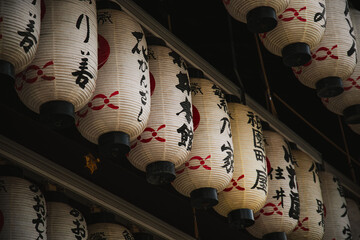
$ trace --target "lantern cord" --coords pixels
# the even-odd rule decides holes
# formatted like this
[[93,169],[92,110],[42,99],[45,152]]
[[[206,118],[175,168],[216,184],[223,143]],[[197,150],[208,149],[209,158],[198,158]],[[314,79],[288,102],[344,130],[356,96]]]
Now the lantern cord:
[[260,45],[257,34],[254,34],[254,37],[256,41],[257,50],[260,62],[261,68],[263,75],[264,80],[266,85],[266,99],[268,107],[268,108],[275,117],[278,117],[278,115],[273,101],[272,94],[270,87],[269,81],[267,76],[265,67],[261,50]]
[[345,148],[347,159],[348,164],[351,172],[352,177],[354,182],[357,182],[357,178],[355,172],[354,167],[352,163],[351,157],[350,155],[348,146],[344,130],[343,125],[343,123],[340,116],[338,115],[337,115],[341,132],[342,133],[342,137],[344,142]]
[[[300,114],[295,110],[288,104],[283,100],[275,93],[273,93],[274,97],[280,102],[287,108],[304,122],[317,133],[329,143],[342,153],[345,155],[347,155],[347,153],[340,147],[335,143],[332,141],[324,134],[320,131],[314,126],[309,122]],[[350,159],[359,166],[360,166],[360,162],[359,162],[349,155]]]
[[195,208],[193,208],[193,212],[194,224],[194,230],[195,238],[198,240],[200,239],[199,236],[198,226],[197,221],[196,212]]
[[232,58],[233,70],[235,74],[237,80],[239,84],[239,88],[240,98],[241,102],[245,105],[246,103],[245,88],[238,71],[238,66],[235,49],[234,38],[231,15],[227,14],[227,18],[229,33],[230,42],[231,54]]

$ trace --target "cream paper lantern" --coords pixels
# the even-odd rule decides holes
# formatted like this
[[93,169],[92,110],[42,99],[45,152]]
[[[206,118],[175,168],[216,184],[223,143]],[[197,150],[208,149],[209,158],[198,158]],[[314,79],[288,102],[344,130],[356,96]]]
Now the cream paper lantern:
[[294,165],[295,165],[290,148],[288,144],[281,135],[273,131],[268,130],[264,130],[263,133],[265,141],[265,147],[266,157],[269,163],[268,195],[265,204],[262,209],[255,214],[255,224],[247,229],[248,232],[256,238],[272,240],[286,240],[288,234],[290,234],[297,225],[299,219],[300,209],[300,204],[295,171]]
[[54,127],[66,127],[74,124],[74,113],[79,110],[88,103],[95,88],[97,76],[98,55],[97,52],[97,33],[96,10],[95,1],[85,1],[71,0],[67,1],[57,0],[44,0],[44,16],[41,29],[41,39],[35,59],[23,72],[17,75],[15,87],[20,99],[28,108],[39,114],[43,121]]
[[204,208],[213,206],[218,204],[217,193],[222,191],[230,182],[233,176],[234,167],[233,152],[233,145],[227,105],[224,95],[219,87],[208,79],[205,79],[203,74],[200,70],[194,69],[189,70],[193,104],[194,108],[194,136],[192,149],[187,161],[176,170],[176,178],[172,183],[175,189],[180,193],[191,198],[191,203],[194,208]]
[[349,222],[350,220],[351,229],[353,240],[360,240],[360,212],[358,204],[355,201],[355,200],[348,198],[346,198],[348,214]]
[[352,236],[350,224],[348,216],[348,212],[347,205],[342,188],[339,182],[338,178],[327,172],[319,172],[321,182],[321,186],[324,203],[326,211],[325,222],[325,231],[324,235],[323,240],[344,239],[352,239],[351,236]]
[[2,0],[0,3],[0,75],[1,81],[11,82],[12,86],[16,74],[24,70],[31,62],[34,58],[38,47],[40,33],[41,19],[41,0],[34,1],[22,0]]
[[76,118],[76,124],[81,135],[91,142],[99,145],[100,152],[104,157],[117,159],[130,151],[130,142],[135,140],[144,130],[147,124],[150,112],[150,81],[147,52],[147,46],[143,30],[137,22],[122,10],[116,3],[105,1],[98,3],[98,11],[99,55],[103,57],[99,62],[99,75],[96,89],[91,100],[86,107],[77,113]]
[[[338,115],[343,115],[346,123],[351,124],[360,124],[360,67],[359,54],[358,56],[358,60],[354,71],[352,75],[346,79],[342,80],[344,92],[336,97],[328,98],[322,98],[322,101],[326,108]],[[355,31],[356,41],[356,45],[360,47],[360,11],[351,8],[350,12],[351,18]]]
[[282,56],[284,64],[289,67],[300,66],[307,63],[311,58],[310,51],[318,45],[323,36],[325,29],[327,11],[325,5],[325,0],[291,0],[287,8],[282,14],[278,16],[278,24],[276,28],[271,31],[258,35],[266,48],[272,53],[278,56]]
[[256,33],[261,33],[269,31],[275,28],[277,24],[277,16],[281,14],[285,10],[289,4],[290,0],[255,0],[251,1],[245,0],[223,0],[225,7],[230,15],[240,22],[247,23],[247,26],[250,31]]
[[109,213],[102,212],[100,213],[95,213],[91,215],[91,221],[88,226],[88,232],[89,236],[88,240],[97,240],[101,239],[112,240],[134,240],[134,238],[129,230],[115,221],[115,216]]
[[323,200],[321,192],[320,183],[317,166],[315,162],[305,153],[295,148],[291,152],[296,163],[295,168],[298,186],[299,195],[301,207],[298,224],[293,231],[288,237],[289,240],[322,240],[324,233],[324,215]]
[[151,84],[153,91],[151,105],[151,112],[147,126],[142,134],[131,144],[132,148],[129,154],[128,159],[135,167],[142,171],[146,171],[147,182],[154,184],[162,184],[172,182],[175,178],[175,169],[184,163],[187,159],[192,147],[192,134],[193,130],[192,105],[190,85],[186,65],[183,59],[174,51],[167,47],[164,41],[158,38],[153,37],[147,39],[149,51],[149,67],[152,79]]
[[87,225],[85,219],[80,211],[70,206],[68,198],[64,194],[60,192],[53,191],[45,192],[45,196],[47,208],[47,235],[49,239],[54,240],[87,240],[88,238]]
[[[227,100],[229,111],[232,135],[234,147],[234,171],[232,180],[226,188],[218,194],[219,203],[213,209],[223,216],[228,218],[228,222],[238,228],[248,227],[254,224],[254,212],[258,212],[264,205],[266,200],[268,190],[266,177],[267,173],[266,167],[267,167],[262,131],[262,127],[260,118],[252,109],[245,105],[241,104],[239,99],[234,96],[227,96]],[[261,175],[264,177],[260,179]],[[262,180],[261,184],[258,182]]]
[[41,239],[46,240],[47,236],[46,230],[47,228],[47,212],[45,199],[38,186],[24,179],[23,180],[22,172],[20,169],[10,166],[0,166],[0,239],[13,240]]
[[327,17],[326,22],[326,28],[325,33],[321,41],[316,48],[312,49],[311,60],[303,66],[293,69],[295,75],[301,83],[311,88],[316,88],[317,94],[320,97],[335,97],[343,92],[343,87],[342,80],[344,81],[349,78],[354,71],[357,56],[355,36],[353,30],[354,30],[350,16],[347,0],[339,0],[335,1],[331,0],[326,0]]

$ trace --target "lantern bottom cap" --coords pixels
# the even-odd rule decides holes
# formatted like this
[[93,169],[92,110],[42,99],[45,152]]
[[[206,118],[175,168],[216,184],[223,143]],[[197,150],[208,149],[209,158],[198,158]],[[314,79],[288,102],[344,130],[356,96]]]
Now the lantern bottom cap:
[[283,61],[284,65],[285,65],[289,67],[295,67],[303,65],[307,63],[311,60],[311,54],[309,45],[305,43],[299,42],[297,43],[293,43],[286,46],[282,49],[282,53]]
[[344,91],[343,86],[343,84],[341,78],[337,77],[328,77],[320,80],[315,84],[317,93],[317,96],[321,98],[327,98],[334,97],[339,95]]
[[230,225],[238,229],[241,229],[252,226],[255,222],[253,212],[253,210],[249,209],[238,209],[231,211],[228,215],[228,221]]
[[348,124],[359,124],[360,122],[360,104],[356,104],[346,108],[343,112],[345,122]]
[[271,233],[264,235],[262,239],[265,240],[287,240],[287,236],[286,236],[285,232],[274,232],[272,233]]
[[0,165],[0,176],[4,176],[13,177],[23,178],[24,177],[22,169],[16,166],[8,165]]
[[130,136],[126,133],[119,131],[115,131],[113,132],[109,132],[101,135],[98,140],[99,151],[101,156],[108,159],[115,160],[119,160],[125,156],[130,150]]
[[15,70],[14,65],[9,62],[4,60],[0,60],[0,75],[1,81],[7,80],[5,81],[11,81],[13,84],[15,77]]
[[208,187],[210,188],[201,188],[194,190],[190,193],[191,201],[191,205],[195,208],[200,209],[212,207],[218,204],[217,192],[216,189],[212,188]]
[[50,101],[45,103],[40,106],[40,118],[43,123],[51,127],[51,128],[60,129],[66,128],[70,127],[74,125],[75,118],[74,113],[74,107],[72,103],[65,101]]
[[176,178],[175,171],[175,166],[172,162],[164,161],[157,161],[159,162],[154,162],[147,165],[146,170],[146,178],[149,183],[154,185],[158,185],[167,184],[171,182]]
[[141,232],[136,232],[138,233],[134,233],[132,234],[135,240],[152,240],[154,239],[153,236],[147,233]]
[[261,6],[263,7],[259,7],[255,8],[248,12],[246,17],[247,19],[247,26],[249,31],[255,33],[262,33],[267,32],[274,29],[277,25],[277,18],[275,10],[271,7],[265,6]]

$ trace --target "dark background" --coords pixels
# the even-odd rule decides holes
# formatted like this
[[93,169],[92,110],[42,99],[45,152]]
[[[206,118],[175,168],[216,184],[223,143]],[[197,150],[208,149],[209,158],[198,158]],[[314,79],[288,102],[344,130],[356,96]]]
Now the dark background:
[[[52,130],[41,123],[36,115],[26,108],[14,94],[1,95],[0,108],[2,112],[1,117],[0,133],[5,136],[46,157],[56,163],[99,185],[109,191],[190,235],[194,235],[193,213],[188,199],[178,193],[170,186],[152,186],[146,182],[144,173],[139,171],[130,165],[125,159],[120,164],[108,161],[102,161],[99,165],[99,169],[92,176],[85,166],[84,156],[90,153],[98,157],[97,147],[83,138],[74,127],[62,130]],[[177,37],[235,83],[239,84],[234,71],[235,64],[247,93],[259,103],[266,107],[266,87],[261,69],[254,35],[247,30],[246,25],[228,17],[226,10],[220,0],[198,0],[194,1],[186,0],[179,1],[171,0],[133,0],[165,27],[169,27],[168,16],[171,21],[171,30]],[[332,141],[345,150],[344,140],[342,136],[338,117],[326,109],[316,95],[314,90],[303,86],[294,76],[290,68],[283,66],[281,58],[271,54],[260,44],[261,51],[264,59],[264,63],[272,92],[277,95]],[[289,110],[275,98],[273,98],[279,119],[283,122],[321,153],[324,159],[344,174],[351,178],[350,169],[345,155],[328,142]],[[196,212],[201,239],[254,239],[245,231],[240,231],[233,229],[226,223],[226,219],[220,216],[211,209]],[[360,155],[360,136],[351,131],[346,125],[342,123],[351,156],[358,162]],[[235,48],[235,63],[231,50],[231,40]],[[230,38],[229,18],[234,37]],[[352,2],[360,9],[360,1],[354,0]],[[357,175],[360,169],[357,164],[353,164]],[[360,179],[356,179],[358,185]]]

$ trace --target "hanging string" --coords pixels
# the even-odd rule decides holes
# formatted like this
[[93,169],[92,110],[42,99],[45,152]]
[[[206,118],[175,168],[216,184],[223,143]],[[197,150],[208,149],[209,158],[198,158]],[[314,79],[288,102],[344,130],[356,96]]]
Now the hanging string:
[[200,240],[199,235],[197,220],[196,214],[196,210],[197,209],[193,208],[192,207],[193,211],[194,227],[194,234],[196,239],[199,240]]
[[352,162],[346,138],[343,126],[343,123],[340,116],[338,115],[337,115],[341,132],[342,134],[343,141],[345,146],[346,156],[347,156],[347,160],[351,173],[352,177],[354,182],[357,182],[357,178],[355,172]]
[[278,117],[278,115],[273,101],[272,94],[270,87],[269,81],[267,76],[265,67],[263,59],[261,50],[260,45],[257,34],[254,34],[254,37],[256,41],[257,50],[259,58],[262,71],[264,80],[266,85],[266,99],[268,106],[268,110],[276,117]]
[[246,102],[245,88],[238,71],[238,65],[236,56],[233,31],[231,15],[227,14],[227,18],[229,33],[230,42],[231,54],[232,58],[233,70],[235,74],[237,80],[239,84],[239,88],[240,98],[241,101],[245,106]]

